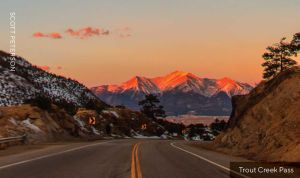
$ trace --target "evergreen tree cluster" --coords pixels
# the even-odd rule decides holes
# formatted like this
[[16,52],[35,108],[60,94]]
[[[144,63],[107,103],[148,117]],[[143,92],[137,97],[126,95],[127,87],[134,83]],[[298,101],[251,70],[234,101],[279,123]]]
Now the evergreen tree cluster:
[[152,94],[147,94],[149,95],[145,95],[145,99],[142,100],[138,103],[141,107],[141,112],[143,113],[148,117],[155,120],[159,117],[166,117],[166,115],[162,105],[159,105],[160,101],[157,96]]
[[264,68],[263,78],[268,80],[271,79],[281,72],[298,64],[294,58],[295,58],[300,50],[300,33],[296,33],[293,37],[291,41],[289,42],[286,41],[286,38],[282,38],[280,42],[266,48],[267,52],[264,53],[262,57],[263,57],[265,61],[262,65]]

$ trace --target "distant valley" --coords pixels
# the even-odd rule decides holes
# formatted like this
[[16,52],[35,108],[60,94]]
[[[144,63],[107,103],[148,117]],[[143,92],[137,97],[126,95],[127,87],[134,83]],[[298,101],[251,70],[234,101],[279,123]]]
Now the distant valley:
[[229,118],[229,116],[204,116],[186,115],[181,115],[179,116],[169,116],[165,118],[164,119],[169,122],[174,123],[182,124],[186,126],[193,125],[201,124],[209,126],[211,124],[217,120],[220,121],[225,120],[223,121],[228,122]]

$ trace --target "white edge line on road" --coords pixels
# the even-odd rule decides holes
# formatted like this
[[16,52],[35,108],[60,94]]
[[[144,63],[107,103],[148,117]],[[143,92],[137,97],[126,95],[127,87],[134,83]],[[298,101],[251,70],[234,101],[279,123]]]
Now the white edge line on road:
[[105,141],[107,142],[103,142],[92,144],[86,145],[74,148],[59,152],[46,155],[37,157],[30,159],[9,164],[8,165],[0,166],[0,170],[10,167],[18,165],[23,164],[34,161],[50,157],[66,153],[82,149],[89,147],[93,147],[94,146],[103,144],[108,143],[113,141]]
[[228,168],[212,161],[208,159],[194,153],[186,150],[182,148],[175,145],[173,141],[172,143],[170,143],[171,146],[185,152],[194,156],[203,160],[216,166],[230,172],[230,171],[242,177],[247,178],[251,178],[247,176],[235,171],[231,170]]

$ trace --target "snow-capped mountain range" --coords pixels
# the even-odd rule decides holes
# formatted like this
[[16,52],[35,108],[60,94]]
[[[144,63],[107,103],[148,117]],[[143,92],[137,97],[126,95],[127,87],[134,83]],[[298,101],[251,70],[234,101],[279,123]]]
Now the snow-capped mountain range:
[[55,103],[70,104],[79,107],[85,106],[86,104],[91,102],[96,103],[100,105],[106,106],[107,105],[100,100],[86,87],[78,82],[74,80],[70,79],[47,72],[33,65],[23,58],[21,57],[16,57],[15,60],[16,64],[15,66],[16,70],[13,72],[10,71],[10,54],[9,54],[0,50],[0,106],[6,106],[22,104],[25,100],[33,99],[37,96],[41,95],[50,99]]
[[[167,75],[161,77],[151,78],[136,76],[120,85],[104,85],[91,88],[92,91],[101,99],[109,104],[116,105],[124,105],[133,109],[139,109],[137,104],[139,100],[141,100],[145,94],[156,94],[161,97],[161,101],[169,114],[185,114],[191,111],[195,112],[196,114],[221,115],[225,114],[226,115],[230,114],[231,108],[231,97],[235,95],[243,95],[248,93],[253,88],[250,84],[235,81],[229,78],[215,79],[201,78],[189,72],[175,71]],[[218,109],[218,106],[224,102],[224,106]],[[195,95],[193,100],[190,95]],[[181,102],[181,106],[174,106],[179,104]],[[169,102],[171,98],[173,104]],[[176,109],[177,107],[181,107],[181,109]],[[215,101],[220,99],[220,102]]]

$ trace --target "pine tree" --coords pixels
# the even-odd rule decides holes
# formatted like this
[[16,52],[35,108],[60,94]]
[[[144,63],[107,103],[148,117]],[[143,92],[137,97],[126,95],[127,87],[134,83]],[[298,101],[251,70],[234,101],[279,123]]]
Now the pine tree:
[[163,108],[163,106],[159,105],[160,102],[157,96],[152,94],[148,94],[150,95],[145,95],[145,99],[140,101],[139,104],[141,107],[142,105],[141,112],[143,113],[150,118],[155,119],[157,119],[157,117],[166,117],[165,112]]
[[[300,32],[298,33],[297,33],[293,36],[293,40],[291,42],[291,46],[293,49],[294,50],[299,52],[300,50]],[[296,55],[297,57],[297,54]]]
[[286,38],[282,38],[280,42],[266,48],[268,52],[264,53],[263,57],[265,61],[262,65],[264,68],[263,78],[266,79],[270,79],[277,75],[279,73],[283,71],[296,65],[297,63],[293,58],[293,57],[297,57],[297,54],[300,50],[300,33],[298,33],[294,35],[292,40],[290,41],[292,42],[286,42]]

